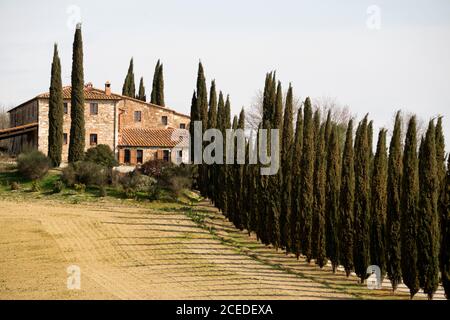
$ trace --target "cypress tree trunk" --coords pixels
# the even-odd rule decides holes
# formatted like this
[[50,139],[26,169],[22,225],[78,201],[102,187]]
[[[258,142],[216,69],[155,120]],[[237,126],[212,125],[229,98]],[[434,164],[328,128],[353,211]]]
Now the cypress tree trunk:
[[398,285],[401,281],[402,276],[401,271],[401,247],[400,224],[401,215],[400,210],[401,206],[400,206],[402,166],[402,158],[400,137],[401,135],[401,116],[399,111],[396,116],[394,128],[390,144],[388,166],[388,192],[387,190],[388,200],[387,219],[386,223],[387,231],[387,273],[392,285],[393,291],[397,290]]
[[369,194],[370,190],[369,179],[369,165],[370,153],[368,143],[368,122],[366,116],[361,122],[357,131],[358,133],[355,143],[355,207],[354,211],[355,217],[354,252],[354,256],[355,272],[363,283],[367,276],[366,272],[370,262],[370,230],[369,226],[370,218],[370,201]]
[[152,88],[150,102],[153,104],[157,104],[158,98],[157,99],[158,91],[158,81],[160,65],[160,60],[158,60],[156,65],[155,67],[152,85]]
[[339,216],[338,212],[339,208],[340,180],[340,154],[339,139],[336,124],[332,126],[328,151],[327,162],[326,196],[326,253],[329,259],[331,260],[333,272],[335,272],[339,263],[339,247],[338,238],[339,232],[338,228],[339,224]]
[[73,49],[73,57],[71,81],[71,119],[70,138],[68,159],[70,163],[82,160],[84,156],[85,140],[84,102],[84,83],[83,60],[83,49],[82,40],[81,25],[77,25],[77,26],[74,38]]
[[380,266],[382,279],[386,272],[386,263],[385,259],[386,255],[385,248],[385,228],[387,204],[387,160],[386,137],[386,130],[381,129],[379,133],[376,153],[373,164],[372,177],[371,186],[372,184],[371,205],[371,225],[370,236],[371,234],[370,244],[371,264]]
[[139,92],[137,98],[137,99],[141,100],[145,102],[146,101],[146,97],[144,83],[143,77],[141,77],[139,87]]
[[51,70],[50,92],[49,103],[49,112],[48,116],[49,120],[48,153],[48,156],[53,166],[57,168],[60,164],[62,159],[63,133],[63,116],[64,112],[63,107],[62,84],[61,75],[61,66],[57,46],[55,43],[54,48],[54,52]]
[[300,194],[301,190],[300,185],[300,174],[301,170],[300,161],[302,157],[303,139],[303,116],[302,107],[298,111],[296,125],[294,148],[292,159],[292,198],[291,217],[287,217],[288,220],[285,223],[289,225],[290,231],[289,239],[287,242],[289,246],[288,251],[296,254],[297,258],[299,257],[300,227],[300,211],[301,205]]
[[287,253],[290,248],[290,234],[291,208],[292,198],[291,194],[292,190],[292,163],[293,141],[293,90],[290,84],[287,94],[284,114],[283,123],[283,128],[281,146],[281,157],[282,179],[282,188],[283,192],[281,194],[282,198],[281,202],[280,223],[280,239],[281,241],[280,245],[286,249]]
[[354,245],[353,246],[354,236],[354,219],[353,215],[354,211],[354,203],[355,181],[354,167],[353,134],[353,120],[350,120],[348,124],[344,149],[342,168],[342,177],[339,208],[340,207],[340,224],[341,229],[339,233],[340,235],[340,260],[346,272],[347,278],[354,269],[353,255]]
[[313,188],[314,160],[314,149],[315,145],[314,138],[314,126],[312,114],[311,102],[309,98],[306,98],[304,106],[304,123],[303,146],[301,162],[300,187],[300,194],[301,208],[300,212],[301,228],[301,233],[300,237],[301,241],[301,251],[306,257],[307,261],[310,261],[312,253],[311,247],[312,217],[314,207]]
[[417,207],[418,185],[418,173],[417,169],[418,165],[417,161],[416,120],[414,115],[409,121],[404,150],[403,162],[402,189],[401,206],[402,210],[401,221],[401,260],[402,276],[404,284],[409,288],[411,299],[418,292],[419,286],[417,264]]
[[441,249],[441,256],[442,262],[441,266],[442,278],[442,282],[445,292],[446,298],[450,300],[450,157],[448,157],[448,160],[446,177],[442,199],[442,204],[445,210],[445,214],[444,218],[442,222],[444,227],[443,228],[444,231],[442,236]]
[[439,234],[437,204],[438,196],[438,181],[436,159],[435,130],[433,121],[430,121],[426,136],[421,149],[419,168],[420,188],[419,196],[418,225],[418,256],[419,282],[421,287],[431,300],[439,284]]
[[316,153],[314,180],[314,210],[313,233],[312,231],[313,239],[313,255],[316,260],[316,264],[322,269],[327,263],[326,250],[326,198],[326,172],[325,149],[325,127],[322,126],[317,137],[318,141]]

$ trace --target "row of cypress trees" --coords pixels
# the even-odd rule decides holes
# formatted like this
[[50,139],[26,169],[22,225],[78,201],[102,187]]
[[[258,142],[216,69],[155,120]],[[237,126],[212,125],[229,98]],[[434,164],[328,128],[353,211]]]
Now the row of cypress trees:
[[[71,79],[71,121],[69,147],[69,153],[68,158],[69,162],[81,161],[84,155],[85,139],[84,110],[84,82],[83,59],[83,49],[81,28],[81,24],[78,24],[75,33],[73,45],[72,70]],[[49,107],[49,125],[48,148],[48,156],[53,166],[59,166],[61,162],[63,141],[63,117],[64,113],[63,100],[63,92],[61,76],[61,65],[58,53],[57,45],[55,43],[51,72],[50,88]]]
[[[139,85],[138,94],[136,94],[135,84],[134,79],[134,65],[133,58],[131,58],[127,74],[125,78],[122,91],[122,95],[138,99],[144,101],[148,100],[145,91],[144,80],[141,76]],[[158,60],[155,69],[152,86],[152,90],[150,100],[151,103],[161,106],[165,107],[164,94],[164,87],[163,68],[163,64]]]
[[[322,123],[319,109],[314,110],[308,97],[298,111],[294,132],[293,88],[289,85],[283,108],[282,87],[274,72],[266,75],[263,99],[263,114],[259,129],[280,129],[281,151],[281,167],[277,174],[269,176],[260,175],[261,164],[249,164],[248,157],[245,164],[198,164],[198,188],[203,196],[208,197],[238,229],[254,232],[259,240],[265,244],[284,249],[298,257],[302,255],[309,261],[313,260],[321,268],[330,261],[334,273],[341,264],[348,276],[354,271],[363,283],[366,278],[369,265],[379,265],[383,276],[388,275],[394,291],[402,280],[409,287],[412,298],[421,288],[431,299],[439,284],[439,271],[447,297],[450,295],[449,210],[450,187],[449,172],[445,165],[445,150],[441,117],[430,121],[425,135],[417,142],[417,121],[415,115],[409,119],[405,142],[401,141],[401,112],[397,113],[388,152],[386,128],[379,131],[375,154],[373,154],[373,123],[366,115],[358,124],[354,135],[353,118],[346,125],[332,120],[331,111]],[[191,106],[191,134],[193,134],[193,121],[202,121],[204,128],[217,128],[225,136],[226,129],[244,128],[245,115],[243,111],[231,121],[229,96],[225,100],[221,91],[217,99],[215,80],[211,85],[208,104],[203,67],[200,62],[197,80],[197,89],[194,93]],[[254,145],[246,139],[246,152]]]

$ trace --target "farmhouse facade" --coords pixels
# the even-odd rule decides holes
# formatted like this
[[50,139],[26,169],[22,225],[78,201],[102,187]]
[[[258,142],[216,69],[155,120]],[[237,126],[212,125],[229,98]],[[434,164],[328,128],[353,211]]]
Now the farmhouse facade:
[[[175,162],[187,162],[189,158],[189,153],[187,133],[190,117],[171,109],[117,94],[112,93],[110,83],[106,82],[104,91],[96,88],[89,83],[84,86],[85,108],[85,146],[86,150],[99,144],[106,144],[113,150],[120,164],[136,165],[152,159],[158,159]],[[10,128],[0,131],[0,138],[10,138],[10,153],[16,155],[26,150],[37,149],[47,155],[48,149],[49,117],[49,93],[44,93],[10,110]],[[64,113],[64,121],[63,126],[64,138],[62,154],[63,161],[67,161],[70,136],[70,130],[71,86],[63,87]]]

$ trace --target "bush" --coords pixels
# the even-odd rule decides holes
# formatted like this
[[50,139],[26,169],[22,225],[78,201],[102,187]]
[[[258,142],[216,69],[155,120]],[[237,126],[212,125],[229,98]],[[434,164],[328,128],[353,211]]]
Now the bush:
[[38,180],[34,180],[32,183],[31,190],[33,192],[39,192],[41,191],[41,187],[39,182]]
[[105,186],[100,186],[99,191],[99,196],[102,197],[106,197],[107,195],[107,191]]
[[63,189],[64,186],[62,181],[60,180],[58,180],[53,183],[53,193],[60,193]]
[[81,183],[80,184],[76,184],[75,183],[74,188],[77,192],[84,193],[86,189],[86,185]]
[[101,144],[97,146],[89,149],[88,149],[85,155],[85,156],[84,160],[87,161],[92,162],[96,164],[104,166],[108,168],[111,168],[118,165],[118,163],[113,152],[109,146],[107,145]]
[[141,165],[140,170],[141,173],[155,178],[157,179],[161,176],[163,169],[171,165],[169,162],[161,160],[150,160]]
[[16,191],[20,189],[20,184],[17,182],[11,182],[10,187],[12,191]]
[[192,167],[193,166],[182,164],[178,166],[174,165],[167,167],[163,170],[161,175],[158,181],[158,183],[161,187],[169,190],[174,194],[178,196],[183,189],[187,189],[192,187],[192,183],[193,181],[192,176],[193,172]]
[[63,173],[62,178],[65,183],[69,186],[73,186],[76,184],[83,184],[87,186],[103,186],[108,182],[110,169],[92,162],[86,161],[81,161],[70,165],[63,169]]
[[18,169],[19,171],[25,178],[33,180],[39,179],[46,175],[50,167],[50,160],[40,151],[35,150],[30,152],[20,154],[17,161]]
[[133,171],[122,176],[119,180],[127,198],[131,198],[135,197],[137,192],[147,192],[152,186],[156,184],[156,180],[148,176],[140,174],[138,171]]
[[148,194],[148,199],[151,201],[159,200],[161,195],[161,190],[157,183],[155,183],[149,187],[147,192]]

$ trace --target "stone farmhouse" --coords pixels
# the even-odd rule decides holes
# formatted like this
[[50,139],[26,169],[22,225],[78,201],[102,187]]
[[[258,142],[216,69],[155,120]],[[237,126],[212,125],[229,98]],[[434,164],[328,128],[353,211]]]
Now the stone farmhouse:
[[[152,159],[159,159],[176,163],[187,162],[189,158],[189,151],[187,135],[190,117],[171,109],[117,94],[111,92],[111,84],[106,81],[104,90],[94,88],[91,83],[86,84],[84,89],[85,105],[85,146],[86,150],[99,144],[106,144],[112,149],[121,165],[136,165]],[[26,150],[37,149],[47,155],[48,149],[48,138],[49,122],[48,118],[49,104],[49,93],[43,93],[27,101],[8,111],[10,118],[10,128],[0,131],[0,140],[9,138],[9,150],[11,154],[16,155]],[[67,162],[70,134],[71,87],[66,85],[63,89],[64,111],[64,122],[63,126],[64,138],[62,159]]]

